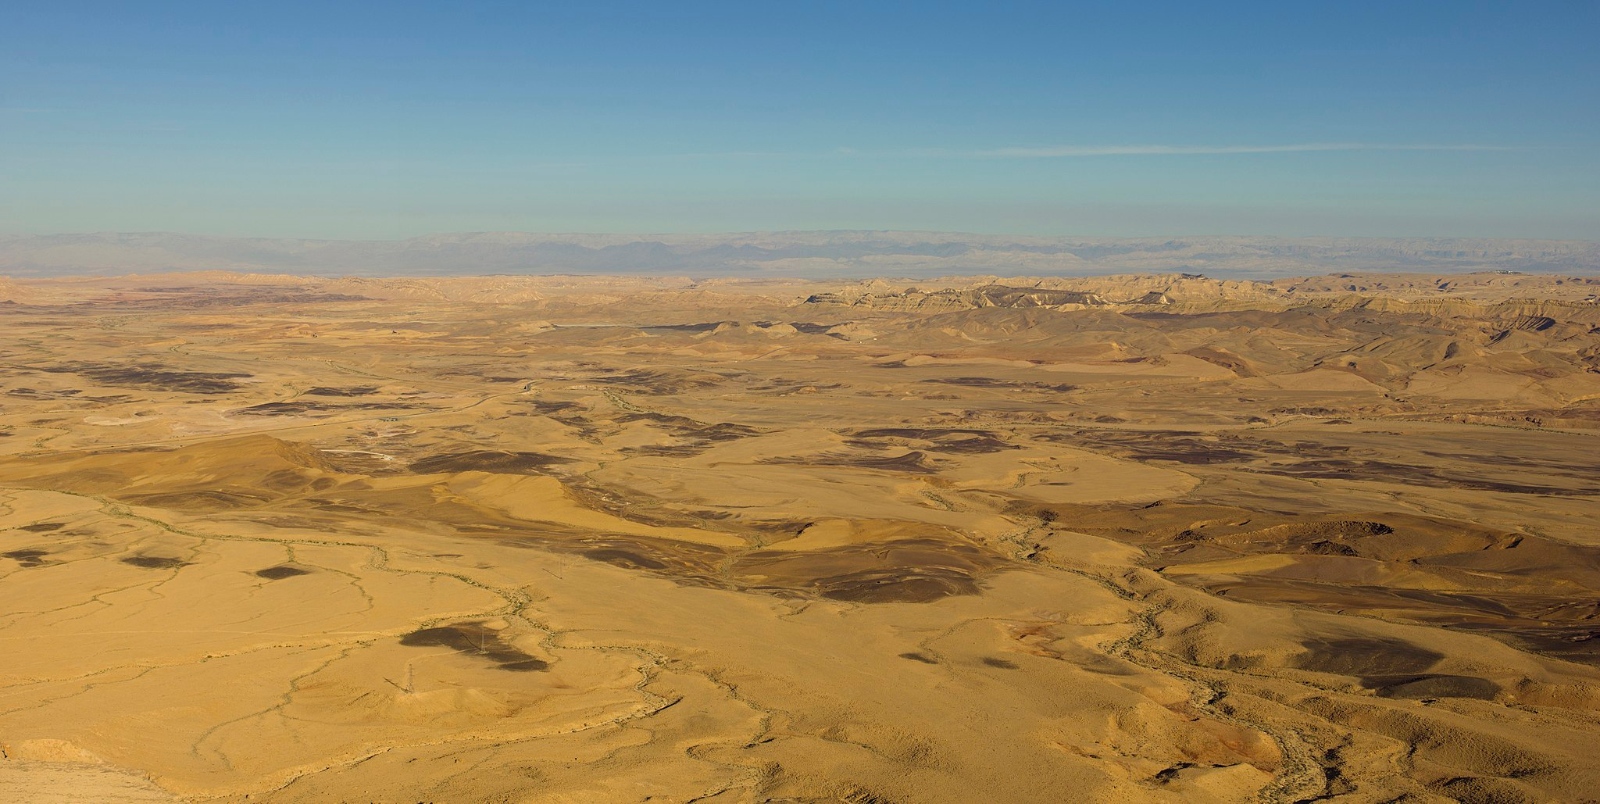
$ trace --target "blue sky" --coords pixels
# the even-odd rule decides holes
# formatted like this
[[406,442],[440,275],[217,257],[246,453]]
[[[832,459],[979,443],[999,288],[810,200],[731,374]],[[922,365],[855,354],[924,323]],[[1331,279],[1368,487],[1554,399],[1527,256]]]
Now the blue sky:
[[450,231],[710,232],[789,229],[909,229],[1108,236],[1220,234],[1600,238],[1600,2],[1096,3],[73,3],[14,3],[0,15],[0,232],[169,231],[239,235],[386,238]]

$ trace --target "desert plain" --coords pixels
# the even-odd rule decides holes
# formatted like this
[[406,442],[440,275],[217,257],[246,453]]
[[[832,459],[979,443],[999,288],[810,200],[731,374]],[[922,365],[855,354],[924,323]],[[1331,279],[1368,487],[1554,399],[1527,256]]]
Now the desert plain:
[[1600,801],[1600,279],[1537,274],[1352,274],[1231,282],[1179,274],[1091,278],[832,281],[591,277],[313,278],[196,273],[0,281],[0,800],[37,802],[968,801]]

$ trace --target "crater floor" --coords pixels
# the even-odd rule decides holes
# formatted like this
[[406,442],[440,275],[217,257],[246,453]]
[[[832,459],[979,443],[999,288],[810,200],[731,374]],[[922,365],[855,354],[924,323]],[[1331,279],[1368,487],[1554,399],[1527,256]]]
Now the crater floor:
[[9,282],[0,287],[0,801],[1508,801],[1587,800],[1600,784],[1600,283],[1558,276],[1347,276],[1255,283],[1175,276],[844,283],[579,277],[358,280],[198,274]]

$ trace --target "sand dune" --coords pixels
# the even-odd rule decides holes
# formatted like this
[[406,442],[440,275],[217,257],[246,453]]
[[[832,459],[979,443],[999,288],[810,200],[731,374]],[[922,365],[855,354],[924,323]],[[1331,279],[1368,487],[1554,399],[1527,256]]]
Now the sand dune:
[[1177,275],[848,282],[581,277],[337,279],[220,274],[7,281],[0,316],[0,799],[24,801],[1580,801],[1600,790],[1600,458],[1600,284],[1578,276],[1348,274],[1256,283]]

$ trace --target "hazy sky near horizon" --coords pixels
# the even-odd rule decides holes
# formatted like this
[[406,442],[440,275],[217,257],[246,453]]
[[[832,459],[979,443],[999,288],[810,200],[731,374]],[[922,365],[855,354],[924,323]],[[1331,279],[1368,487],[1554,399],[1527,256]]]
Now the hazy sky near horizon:
[[1215,234],[1600,238],[1600,2],[1092,3],[534,3],[58,2],[13,4],[0,23],[0,233],[159,231],[268,236],[387,238],[450,231],[708,232],[795,229],[905,229],[1108,236]]

